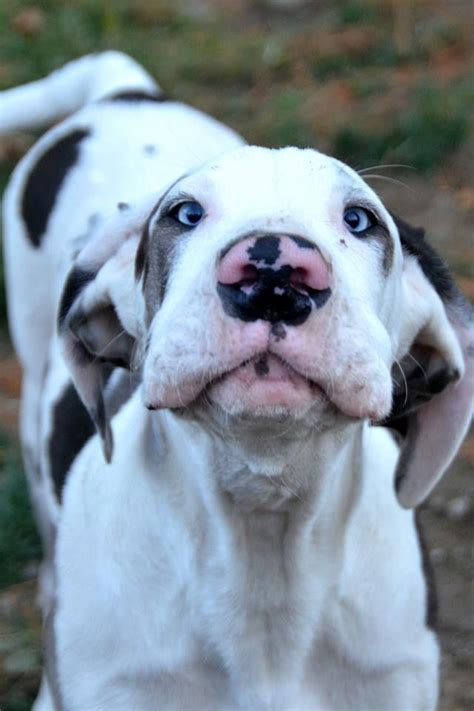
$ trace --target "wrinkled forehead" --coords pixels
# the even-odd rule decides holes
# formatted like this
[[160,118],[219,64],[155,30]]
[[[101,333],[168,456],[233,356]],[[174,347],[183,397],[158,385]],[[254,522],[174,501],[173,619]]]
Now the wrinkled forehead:
[[313,216],[323,207],[329,218],[332,210],[339,212],[341,205],[356,204],[369,204],[386,214],[383,205],[377,196],[352,169],[333,158],[311,149],[286,148],[282,149],[270,149],[248,146],[227,154],[205,165],[196,172],[178,182],[170,191],[170,196],[184,194],[202,202],[209,209],[230,217],[234,214],[240,218],[244,215],[250,219],[256,214],[268,212],[271,217],[276,213],[283,218],[297,214],[303,218]]

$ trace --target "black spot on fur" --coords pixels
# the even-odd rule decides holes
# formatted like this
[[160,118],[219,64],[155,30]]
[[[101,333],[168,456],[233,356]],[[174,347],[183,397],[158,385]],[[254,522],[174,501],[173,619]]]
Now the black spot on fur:
[[89,438],[95,434],[95,429],[92,420],[72,384],[67,387],[54,409],[52,433],[49,444],[49,454],[51,465],[51,471],[56,497],[60,500],[63,489],[69,469],[75,458]]
[[96,273],[92,271],[88,271],[77,267],[72,269],[66,281],[64,289],[61,298],[58,316],[58,324],[61,328],[73,303],[78,295],[87,284],[95,277]]
[[413,227],[406,222],[392,214],[392,216],[398,229],[402,246],[405,252],[416,257],[423,272],[443,300],[447,302],[456,302],[463,299],[446,265],[425,239],[425,229]]
[[39,247],[58,193],[68,172],[78,160],[80,142],[90,135],[90,129],[78,129],[64,136],[46,150],[33,167],[26,181],[22,199],[21,208],[22,216],[25,223],[30,241],[34,247]]
[[268,265],[272,265],[277,261],[281,254],[280,245],[280,238],[275,236],[263,236],[258,238],[257,238],[253,246],[249,247],[247,251],[251,260],[257,262],[263,262]]
[[154,93],[141,90],[131,90],[127,91],[121,91],[105,99],[107,100],[117,102],[132,102],[136,103],[141,102],[153,102],[162,103],[170,100],[170,98],[162,92],[158,93]]
[[259,377],[263,377],[269,373],[269,368],[266,356],[262,356],[259,360],[255,362],[254,366],[255,372]]
[[279,341],[285,339],[287,334],[284,326],[281,322],[277,322],[272,325],[271,329],[271,333],[277,341]]
[[274,323],[280,323],[297,326],[305,322],[312,309],[312,303],[317,308],[321,308],[327,301],[331,294],[331,289],[316,290],[306,286],[304,293],[293,287],[289,281],[294,268],[286,264],[278,269],[266,268],[258,268],[257,273],[258,278],[249,293],[238,283],[229,285],[218,282],[217,289],[224,309],[228,315],[247,322],[254,321],[260,319]]
[[289,235],[290,239],[295,243],[297,244],[297,246],[303,249],[310,249],[314,250],[315,249],[315,245],[313,244],[308,240],[299,236],[295,235]]

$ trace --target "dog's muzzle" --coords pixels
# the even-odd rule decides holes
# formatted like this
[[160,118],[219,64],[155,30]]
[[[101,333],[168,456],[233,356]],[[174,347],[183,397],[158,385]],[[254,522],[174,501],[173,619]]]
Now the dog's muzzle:
[[273,323],[279,322],[289,325],[297,326],[305,322],[313,308],[322,308],[331,295],[329,267],[315,245],[304,238],[291,235],[267,234],[243,238],[222,253],[217,272],[217,290],[226,314],[246,322],[255,321],[259,319]]

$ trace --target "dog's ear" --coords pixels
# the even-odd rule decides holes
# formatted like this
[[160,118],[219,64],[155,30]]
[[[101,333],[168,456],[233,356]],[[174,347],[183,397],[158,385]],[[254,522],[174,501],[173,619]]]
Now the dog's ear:
[[402,316],[403,326],[398,354],[399,360],[394,368],[394,394],[391,414],[385,424],[398,430],[402,437],[402,447],[396,475],[396,487],[400,504],[407,508],[418,505],[429,493],[452,461],[465,435],[472,416],[474,389],[474,336],[470,307],[459,292],[445,265],[425,240],[423,231],[411,227],[404,221],[394,218],[399,231],[404,257]]
[[139,211],[124,220],[121,216],[101,229],[79,255],[66,281],[59,310],[59,332],[63,353],[75,386],[101,437],[105,458],[110,461],[113,448],[112,433],[104,400],[104,387],[112,367],[136,369],[135,355],[140,313],[139,293],[134,275],[135,258],[140,237],[146,213]]

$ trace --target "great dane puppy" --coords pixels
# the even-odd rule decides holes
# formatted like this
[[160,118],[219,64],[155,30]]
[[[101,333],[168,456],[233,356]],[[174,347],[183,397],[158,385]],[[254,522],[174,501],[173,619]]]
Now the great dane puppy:
[[36,706],[76,710],[229,709],[331,710],[352,709],[434,709],[438,690],[438,652],[412,509],[425,498],[452,459],[466,431],[472,413],[473,342],[469,311],[446,269],[419,232],[393,217],[359,175],[340,162],[313,150],[251,148],[223,126],[180,104],[164,101],[150,78],[133,61],[114,52],[83,59],[41,82],[7,93],[0,98],[0,128],[14,127],[21,114],[36,122],[87,105],[44,137],[17,168],[5,200],[8,281],[13,338],[25,370],[23,433],[26,465],[45,539],[48,563],[55,554],[55,571],[43,580],[49,679]]

